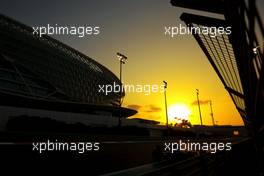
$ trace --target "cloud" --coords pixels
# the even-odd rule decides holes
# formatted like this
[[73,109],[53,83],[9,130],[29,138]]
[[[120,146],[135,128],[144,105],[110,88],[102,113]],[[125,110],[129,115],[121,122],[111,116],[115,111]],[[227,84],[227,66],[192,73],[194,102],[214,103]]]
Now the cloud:
[[151,113],[154,112],[160,112],[162,109],[159,107],[151,104],[142,106],[143,105],[134,104],[131,104],[127,105],[127,108],[132,108],[130,109],[139,110],[140,108],[140,111],[145,112]]
[[161,110],[161,108],[157,106],[153,105],[146,105],[146,107],[144,108],[146,108],[145,112],[150,112],[148,113],[156,112],[160,112]]
[[133,117],[136,118],[141,118],[145,119],[150,120],[160,121],[162,117],[158,114],[151,114],[151,113],[146,115],[146,113],[142,112],[144,113],[140,113],[140,111],[138,114]]
[[138,111],[138,113],[132,117],[135,118],[141,118],[150,120],[161,121],[159,120],[163,117],[161,117],[160,113],[162,109],[159,107],[151,104],[147,105],[143,105],[131,104],[126,106],[129,108],[134,109]]
[[138,110],[143,107],[141,105],[133,104],[129,104],[131,105],[127,105],[127,107],[135,110]]
[[[210,101],[211,100],[199,100],[200,105],[208,104]],[[198,103],[198,101],[195,101],[190,104],[192,105],[197,105]]]

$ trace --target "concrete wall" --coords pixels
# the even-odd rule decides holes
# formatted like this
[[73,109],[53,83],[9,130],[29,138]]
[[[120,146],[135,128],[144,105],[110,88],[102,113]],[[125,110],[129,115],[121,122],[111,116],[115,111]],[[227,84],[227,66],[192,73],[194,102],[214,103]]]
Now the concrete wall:
[[29,116],[48,117],[55,120],[62,121],[68,123],[76,123],[78,122],[82,123],[86,125],[96,125],[101,126],[99,125],[112,126],[116,126],[118,123],[118,118],[112,116],[112,114],[108,112],[102,112],[99,114],[92,114],[76,113],[66,112],[52,111],[35,109],[23,108],[12,107],[6,106],[0,106],[0,130],[4,132],[7,123],[10,117],[15,116],[25,115]]

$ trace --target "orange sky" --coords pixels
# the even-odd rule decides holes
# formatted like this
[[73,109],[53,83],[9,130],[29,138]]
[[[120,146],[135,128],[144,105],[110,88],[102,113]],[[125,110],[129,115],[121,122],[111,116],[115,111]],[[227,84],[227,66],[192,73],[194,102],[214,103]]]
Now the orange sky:
[[[117,75],[119,75],[119,62],[116,56],[116,52],[120,52],[124,54],[128,57],[128,61],[123,68],[123,83],[128,84],[162,84],[163,79],[168,82],[167,94],[169,107],[175,104],[185,104],[191,110],[190,119],[192,124],[199,124],[198,108],[191,103],[196,100],[196,88],[200,89],[200,97],[201,101],[212,100],[215,119],[219,125],[242,125],[243,123],[231,100],[219,79],[209,63],[207,59],[193,37],[188,35],[171,38],[164,35],[164,26],[179,26],[179,24],[185,25],[179,18],[182,12],[190,12],[189,10],[178,8],[171,6],[170,1],[152,0],[116,0],[116,4],[109,1],[77,1],[73,3],[62,3],[59,1],[54,1],[52,7],[47,3],[40,4],[33,1],[30,3],[17,2],[13,4],[8,1],[2,4],[0,8],[3,13],[28,25],[35,26],[51,24],[79,26],[88,26],[95,25],[100,26],[100,35],[84,38],[78,38],[70,36],[52,36],[92,58],[108,68]],[[163,122],[165,121],[165,114],[164,97],[163,93],[154,93],[150,95],[145,95],[142,93],[127,93],[123,105],[135,108],[140,112],[133,117],[157,120]],[[201,104],[202,115],[204,124],[211,125],[210,110],[209,104]],[[205,14],[199,12],[200,16]],[[48,14],[46,9],[49,9]]]
[[[167,96],[168,107],[169,107],[175,104],[185,104],[191,110],[190,120],[192,124],[200,124],[199,118],[198,107],[191,104],[196,100],[196,87],[200,90],[200,101],[212,100],[215,119],[219,125],[242,125],[243,123],[238,113],[227,92],[203,53],[194,39],[190,36],[181,36],[175,39],[166,38],[162,36],[158,39],[143,37],[141,39],[144,46],[135,48],[137,51],[125,54],[129,57],[127,64],[124,65],[123,80],[124,84],[164,84],[161,82],[165,79],[168,83]],[[164,95],[163,93],[153,93],[150,95],[144,95],[144,93],[127,93],[124,102],[124,106],[134,105],[138,105],[137,110],[140,112],[134,117],[139,117],[156,120],[164,122],[166,118],[165,114]],[[201,106],[202,115],[204,124],[211,125],[210,106],[202,103]],[[118,74],[118,61],[116,64],[117,72]]]
[[[196,99],[196,87],[200,90],[200,101],[212,100],[215,120],[218,125],[243,125],[242,120],[223,85],[200,48],[192,36],[179,36],[171,38],[164,35],[164,26],[185,24],[179,20],[179,15],[184,11],[173,7],[169,7],[170,4],[162,4],[168,8],[166,13],[162,14],[153,12],[149,9],[139,18],[131,19],[122,23],[118,20],[113,25],[119,26],[118,31],[114,31],[101,40],[107,40],[111,46],[103,53],[96,53],[96,58],[107,58],[108,61],[103,60],[99,62],[105,65],[109,68],[117,75],[119,75],[119,63],[115,54],[117,51],[125,54],[128,58],[127,62],[123,67],[123,84],[140,84],[144,85],[149,84],[162,84],[163,79],[168,82],[167,97],[168,107],[177,104],[184,104],[189,107],[191,113],[189,118],[192,124],[200,124],[199,115],[197,106],[191,105]],[[124,102],[123,106],[131,107],[140,111],[134,117],[156,120],[160,121],[164,124],[166,117],[165,112],[164,97],[164,93],[152,93],[150,96],[143,93],[127,93]],[[208,103],[201,105],[203,124],[208,125],[212,124],[210,113],[210,107]],[[162,17],[162,21],[156,21]]]

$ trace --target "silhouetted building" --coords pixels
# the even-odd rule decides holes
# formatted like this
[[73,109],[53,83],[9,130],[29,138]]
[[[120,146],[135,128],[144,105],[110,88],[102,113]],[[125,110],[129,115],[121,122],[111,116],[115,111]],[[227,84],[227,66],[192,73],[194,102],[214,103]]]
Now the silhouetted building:
[[[261,0],[200,0],[199,2],[194,0],[171,0],[171,5],[190,9],[204,11],[199,14],[183,13],[180,18],[186,25],[193,35],[195,39],[204,53],[228,92],[243,120],[247,129],[251,132],[253,138],[254,138],[257,154],[262,161],[260,165],[263,170],[264,163],[264,150],[263,152],[264,145],[263,141],[264,137],[264,113],[263,109],[264,101],[263,57],[264,41],[264,33],[263,18],[260,14],[263,10],[263,5]],[[216,36],[209,35],[202,32],[193,32],[203,28],[231,29],[231,32],[217,32]],[[206,13],[203,12],[209,12],[214,13],[214,15]]]
[[2,128],[10,116],[14,116],[25,115],[56,118],[60,120],[65,120],[70,122],[85,121],[88,123],[107,123],[109,118],[121,115],[125,118],[136,113],[136,111],[128,108],[119,108],[120,93],[124,97],[124,92],[111,92],[107,94],[99,87],[116,84],[121,85],[120,80],[109,70],[97,62],[74,49],[46,35],[41,37],[33,34],[33,29],[27,26],[0,14],[0,104],[1,118],[0,123]]

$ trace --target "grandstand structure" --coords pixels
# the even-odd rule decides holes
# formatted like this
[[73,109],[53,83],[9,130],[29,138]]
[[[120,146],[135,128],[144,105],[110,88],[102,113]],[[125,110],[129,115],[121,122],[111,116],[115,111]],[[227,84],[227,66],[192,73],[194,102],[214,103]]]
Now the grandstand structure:
[[[87,114],[100,116],[105,115],[115,117],[122,115],[122,117],[127,117],[136,113],[136,111],[128,108],[119,107],[120,98],[125,97],[125,92],[109,92],[107,95],[101,91],[99,85],[111,85],[116,84],[121,86],[122,84],[118,78],[108,69],[94,60],[74,49],[46,35],[41,37],[34,35],[32,28],[3,15],[0,15],[0,101],[2,120],[4,116],[15,116],[21,114],[37,114],[47,116],[54,116],[55,112],[67,112],[81,114],[85,117]],[[36,110],[41,110],[41,113],[36,112]],[[50,113],[43,113],[48,110]]]
[[199,1],[191,0],[171,0],[171,4],[174,6],[194,10],[202,12],[198,14],[194,12],[181,14],[180,18],[189,28],[194,27],[202,28],[203,27],[231,27],[231,35],[224,34],[218,35],[215,37],[201,33],[192,33],[195,39],[225,87],[231,97],[247,128],[251,133],[256,142],[256,147],[263,160],[263,149],[264,127],[264,112],[263,108],[264,102],[264,90],[263,67],[263,47],[264,35],[263,18],[260,14],[261,5],[258,5],[261,1],[253,0],[203,0]]

